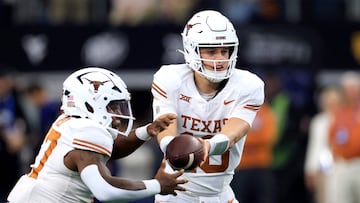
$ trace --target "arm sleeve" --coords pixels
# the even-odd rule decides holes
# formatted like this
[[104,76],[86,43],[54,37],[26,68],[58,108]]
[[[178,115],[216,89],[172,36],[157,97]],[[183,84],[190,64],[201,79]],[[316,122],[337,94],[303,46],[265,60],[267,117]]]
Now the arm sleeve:
[[133,200],[140,199],[160,193],[161,188],[160,183],[156,179],[148,180],[143,181],[147,189],[139,190],[126,190],[114,187],[107,182],[105,180],[101,175],[96,165],[93,164],[88,166],[83,169],[80,175],[82,180],[96,198],[101,201],[120,200]]

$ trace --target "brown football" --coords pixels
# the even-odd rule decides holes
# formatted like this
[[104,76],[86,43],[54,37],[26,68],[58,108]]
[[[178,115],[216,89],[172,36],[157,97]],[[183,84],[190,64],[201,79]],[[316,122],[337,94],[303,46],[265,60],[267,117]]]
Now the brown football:
[[170,166],[175,170],[185,169],[185,171],[189,171],[199,166],[202,161],[204,156],[202,143],[196,138],[190,135],[185,134],[177,136],[169,143],[167,147],[165,156]]

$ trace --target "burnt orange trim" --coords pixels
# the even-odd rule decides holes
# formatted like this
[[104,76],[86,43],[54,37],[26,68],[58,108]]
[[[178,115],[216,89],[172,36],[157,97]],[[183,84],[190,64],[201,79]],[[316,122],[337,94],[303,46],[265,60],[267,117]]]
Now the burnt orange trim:
[[152,88],[162,96],[165,98],[167,98],[167,95],[165,91],[163,90],[158,86],[154,83],[152,83]]
[[30,177],[35,179],[37,178],[39,173],[43,168],[49,157],[54,149],[57,145],[57,141],[60,137],[61,136],[59,132],[56,131],[51,128],[48,133],[48,134],[45,139],[45,141],[50,141],[50,144],[40,161],[39,165],[36,167],[32,167],[32,169],[28,175]]
[[76,139],[73,140],[73,144],[74,144],[85,147],[91,149],[95,150],[95,151],[100,153],[102,154],[106,154],[110,156],[111,155],[111,151],[110,151],[103,147],[87,141],[74,138]]
[[236,100],[224,100],[224,105],[230,104],[231,103],[235,101]]
[[244,108],[251,110],[258,111],[259,110],[261,106],[257,105],[245,105]]

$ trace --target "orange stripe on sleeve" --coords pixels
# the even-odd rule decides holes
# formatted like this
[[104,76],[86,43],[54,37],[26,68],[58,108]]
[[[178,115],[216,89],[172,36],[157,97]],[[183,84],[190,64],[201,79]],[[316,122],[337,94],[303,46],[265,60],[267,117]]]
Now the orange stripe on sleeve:
[[243,107],[250,110],[258,111],[259,110],[261,106],[259,105],[252,105],[248,104]]
[[77,139],[76,138],[73,140],[73,144],[84,147],[99,153],[109,155],[107,156],[111,156],[111,151],[110,151],[103,147],[99,145],[83,140]]
[[165,98],[167,98],[167,94],[166,91],[163,90],[153,82],[152,84],[152,88],[158,93]]

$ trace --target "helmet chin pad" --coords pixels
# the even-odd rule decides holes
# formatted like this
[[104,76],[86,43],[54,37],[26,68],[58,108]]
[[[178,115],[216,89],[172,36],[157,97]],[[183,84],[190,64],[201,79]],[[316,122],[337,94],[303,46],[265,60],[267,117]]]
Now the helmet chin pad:
[[216,83],[218,83],[222,81],[228,77],[226,77],[228,70],[228,69],[221,71],[215,71],[209,70],[204,68],[202,74],[205,78],[211,82]]

